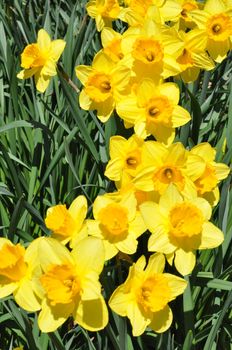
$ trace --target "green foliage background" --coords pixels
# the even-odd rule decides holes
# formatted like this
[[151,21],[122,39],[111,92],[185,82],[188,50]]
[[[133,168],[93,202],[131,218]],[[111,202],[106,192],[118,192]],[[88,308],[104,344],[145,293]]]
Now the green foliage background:
[[[116,134],[127,135],[119,119],[112,117],[104,126],[100,123],[93,112],[86,112],[79,108],[77,94],[67,83],[61,74],[53,79],[45,95],[36,92],[33,80],[20,81],[15,77],[20,68],[20,54],[27,43],[36,42],[37,31],[42,27],[54,38],[63,38],[67,43],[60,64],[77,86],[81,87],[75,76],[74,69],[77,64],[91,64],[93,56],[101,47],[99,35],[96,31],[94,22],[86,16],[85,7],[86,1],[62,0],[20,0],[0,0],[0,235],[10,239],[15,243],[19,241],[26,245],[38,236],[49,234],[43,220],[47,208],[60,202],[69,204],[79,193],[87,196],[90,206],[98,194],[115,190],[113,186],[104,176],[104,169],[108,159],[109,137]],[[135,338],[131,337],[131,327],[127,320],[110,313],[110,323],[103,331],[94,333],[87,332],[69,320],[55,333],[45,334],[40,332],[37,325],[37,316],[19,309],[10,296],[0,302],[0,349],[5,350],[22,345],[29,350],[83,350],[87,349],[110,350],[142,350],[157,349],[172,350],[176,349],[191,350],[232,349],[232,281],[232,194],[230,189],[231,175],[221,186],[221,201],[214,211],[214,223],[224,231],[226,241],[217,249],[204,251],[198,254],[198,263],[191,276],[189,286],[184,295],[171,304],[174,314],[174,321],[170,330],[161,335],[148,331],[140,337]],[[208,141],[217,149],[217,161],[224,162],[229,165],[232,158],[232,90],[231,86],[232,55],[212,72],[203,72],[198,81],[187,86],[180,83],[182,105],[190,111],[193,120],[179,130],[176,140],[180,140],[188,148],[199,142]],[[107,265],[101,278],[107,300],[115,287],[125,279],[128,269],[127,261],[120,262],[115,259]],[[138,255],[146,252],[146,237],[140,238]],[[122,23],[116,23],[117,30],[123,30]]]

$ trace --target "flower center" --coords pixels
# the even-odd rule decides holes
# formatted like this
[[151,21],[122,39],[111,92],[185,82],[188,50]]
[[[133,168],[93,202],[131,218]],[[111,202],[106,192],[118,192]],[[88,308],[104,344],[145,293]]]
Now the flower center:
[[207,22],[206,27],[207,25],[207,31],[209,38],[214,40],[217,41],[223,41],[229,39],[229,38],[232,34],[232,20],[227,14],[223,13],[219,14],[217,14],[210,17]]
[[188,238],[200,234],[202,230],[202,226],[204,222],[204,219],[200,209],[190,203],[185,203],[178,204],[171,209],[169,216],[171,227],[171,235],[177,238]]
[[119,204],[117,203],[111,203],[106,206],[106,207],[101,209],[99,213],[100,226],[101,226],[103,233],[105,236],[105,238],[113,242],[121,240],[127,236],[128,230],[128,210]]
[[170,164],[170,165],[166,164],[158,169],[154,174],[153,177],[154,186],[156,191],[158,191],[161,195],[165,191],[167,187],[170,183],[174,183],[178,188],[181,192],[184,189],[185,181],[183,176],[180,170],[176,167]]
[[63,237],[67,237],[71,236],[73,231],[74,231],[76,226],[74,220],[68,211],[66,207],[66,205],[56,205],[56,206],[49,208],[47,212],[47,216],[45,220],[45,224],[54,234],[59,235],[63,238]]
[[187,2],[187,4],[186,2],[183,6],[183,10],[181,11],[181,15],[184,20],[186,21],[190,21],[188,14],[188,12],[189,12],[193,10],[198,8],[197,4]]
[[141,162],[141,153],[139,149],[137,149],[133,151],[128,153],[126,159],[126,167],[130,169],[136,169],[137,167]]
[[171,121],[171,117],[173,109],[173,108],[169,101],[167,97],[161,95],[150,99],[148,102],[146,110],[146,119],[147,127],[151,126],[153,124],[161,124],[165,126],[166,126],[170,125]]
[[70,264],[64,264],[62,265],[52,265],[48,271],[40,278],[42,285],[51,304],[51,305],[55,305],[60,303],[63,304],[67,304],[72,302],[77,299],[81,292],[81,284],[79,279],[75,271],[73,266]]
[[90,97],[90,98],[96,102],[104,102],[107,98],[111,96],[112,92],[112,88],[110,78],[107,74],[98,72],[94,73],[95,74],[90,75],[88,79],[85,87],[85,91]]
[[184,49],[181,54],[177,59],[177,63],[182,64],[180,65],[188,66],[185,68],[193,66],[194,63],[190,52],[185,48]]
[[22,60],[21,66],[26,69],[44,66],[46,62],[49,57],[49,51],[44,51],[39,48],[38,44],[29,44],[31,45],[27,45],[23,52],[21,56],[21,62]]
[[145,280],[140,288],[137,292],[137,298],[138,302],[142,307],[145,311],[149,311],[156,312],[162,310],[167,304],[171,298],[170,297],[170,288],[168,284],[167,280],[163,274],[155,274],[152,276]]
[[115,62],[117,62],[123,58],[124,56],[124,55],[121,48],[121,39],[113,39],[109,44],[108,46],[104,48],[104,52]]
[[138,60],[146,64],[152,64],[162,62],[163,58],[163,49],[159,41],[153,39],[143,38],[139,38],[138,40],[137,38],[133,46],[132,56],[137,60]]
[[25,251],[24,247],[19,244],[15,245],[11,245],[7,243],[5,243],[2,247],[0,251],[0,276],[3,276],[7,278],[13,282],[21,280],[26,274],[27,270],[27,265],[24,260]]

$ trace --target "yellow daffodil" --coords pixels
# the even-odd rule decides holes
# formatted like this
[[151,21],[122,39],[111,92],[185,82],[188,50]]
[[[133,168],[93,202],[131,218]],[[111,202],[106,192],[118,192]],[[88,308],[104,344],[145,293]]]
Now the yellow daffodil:
[[195,29],[185,33],[182,31],[179,32],[179,36],[184,43],[184,48],[181,54],[177,59],[177,63],[181,66],[182,71],[180,75],[182,79],[186,82],[191,82],[196,80],[200,72],[200,69],[208,70],[212,70],[214,67],[214,62],[210,59],[209,55],[205,52],[206,42],[205,38],[200,30]]
[[169,264],[174,260],[175,268],[183,275],[191,274],[196,262],[196,258],[195,254],[196,250],[210,249],[217,247],[223,242],[224,238],[222,231],[209,221],[212,213],[210,205],[205,199],[197,197],[186,200],[179,192],[175,186],[170,185],[165,193],[160,198],[159,204],[152,202],[148,202],[141,204],[140,209],[147,227],[152,234],[149,239],[148,244],[148,250],[163,253],[167,256]]
[[108,321],[108,312],[103,298],[101,294],[101,285],[99,281],[99,275],[103,269],[104,261],[104,248],[101,240],[91,237],[87,237],[78,243],[78,244],[71,252],[59,242],[51,238],[44,238],[40,240],[39,250],[40,254],[39,259],[44,272],[40,279],[44,292],[44,298],[42,302],[42,308],[38,317],[38,325],[42,332],[52,332],[65,322],[68,317],[72,315],[75,322],[84,328],[92,331],[96,331],[104,328]]
[[163,272],[165,264],[165,260],[163,255],[158,253],[152,255],[149,259],[147,266],[146,265],[146,261],[144,256],[140,257],[137,262],[133,264],[130,268],[129,274],[126,281],[115,290],[109,301],[109,305],[113,311],[123,317],[127,316],[130,320],[132,327],[133,336],[140,336],[145,330],[147,326],[156,332],[159,333],[165,332],[171,325],[173,317],[168,303],[173,300],[179,295],[183,293],[188,283],[182,278]]
[[189,154],[191,154],[199,157],[204,164],[204,171],[199,177],[195,179],[194,183],[196,187],[199,196],[203,197],[209,201],[211,205],[215,206],[218,202],[219,198],[219,191],[218,186],[219,182],[227,177],[230,171],[230,169],[226,164],[220,163],[215,162],[216,151],[210,144],[205,142],[193,147]]
[[198,10],[199,8],[199,2],[198,2],[195,0],[177,0],[176,3],[178,3],[181,7],[181,11],[179,15],[177,27],[179,29],[185,30],[186,28],[190,28],[194,27],[194,23],[190,15],[193,10]]
[[137,95],[131,95],[117,104],[117,112],[122,119],[134,126],[135,133],[140,137],[145,138],[151,134],[159,141],[167,144],[171,144],[175,136],[175,128],[186,124],[191,118],[189,112],[180,106],[178,106],[179,98],[179,87],[174,83],[155,84],[152,80],[144,79],[138,86],[137,91]]
[[70,246],[72,247],[79,242],[79,241],[87,236],[86,228],[85,227],[84,222],[87,212],[87,199],[83,196],[78,196],[70,205],[69,209],[66,208],[66,205],[61,204],[51,207],[47,210],[47,214],[45,219],[45,223],[48,228],[52,231],[52,237],[57,239],[64,244],[70,242]]
[[97,30],[100,31],[106,26],[107,27],[111,27],[112,21],[113,21],[119,17],[120,12],[120,8],[118,0],[92,0],[87,3],[86,8],[87,11],[90,17],[94,18],[96,23]]
[[60,39],[52,41],[48,33],[44,29],[40,29],[38,33],[37,42],[38,43],[28,44],[21,55],[21,65],[23,69],[18,73],[17,77],[20,79],[26,79],[34,76],[36,87],[38,91],[43,92],[45,91],[49,84],[51,77],[57,75],[56,64],[60,57],[66,45],[65,41]]
[[176,61],[176,59],[181,52],[183,45],[181,42],[171,35],[168,38],[167,35],[163,36],[161,28],[152,21],[148,19],[142,27],[131,28],[128,30],[121,43],[122,51],[131,59],[130,66],[133,73],[138,81],[145,78],[150,78],[158,82],[162,78],[167,78],[176,75],[180,72],[180,68]]
[[41,299],[43,294],[39,285],[39,278],[42,272],[38,262],[37,246],[38,242],[37,239],[31,243],[26,250],[22,245],[18,244],[14,245],[12,242],[5,238],[0,238],[0,299],[13,293],[13,295],[18,305],[24,309],[31,312],[38,311],[41,307]]
[[144,141],[140,138],[135,135],[133,135],[127,140],[121,136],[112,136],[110,139],[109,154],[110,152],[110,159],[106,167],[105,174],[108,178],[118,183],[117,188],[127,184],[134,177],[135,177],[138,166],[142,163],[142,149]]
[[230,7],[227,7],[223,0],[207,0],[204,7],[204,10],[196,10],[191,12],[191,16],[193,20],[202,31],[202,35],[207,38],[207,43],[206,48],[210,55],[215,61],[220,63],[226,56],[228,52],[231,48],[232,40],[231,42],[232,32],[232,12]]
[[179,15],[181,11],[181,7],[176,1],[168,0],[131,0],[127,2],[127,7],[121,10],[120,17],[123,21],[127,22],[130,26],[139,26],[143,25],[146,20],[150,19],[157,23],[163,23],[167,21],[172,21],[176,19]]
[[107,122],[115,107],[115,103],[122,98],[122,94],[127,91],[130,78],[130,69],[123,65],[116,65],[104,52],[99,52],[95,57],[93,61],[92,67],[81,65],[76,68],[76,74],[78,78],[84,86],[84,89],[80,92],[79,102],[82,109],[89,110],[97,110],[98,118],[103,122]]
[[194,166],[195,157],[192,161],[188,161],[189,153],[185,149],[181,143],[177,143],[173,144],[168,147],[158,142],[152,141],[147,141],[144,145],[144,166],[137,174],[133,181],[136,188],[143,191],[156,191],[161,196],[166,190],[169,184],[171,183],[177,186],[178,190],[188,196],[196,195],[196,189],[193,182],[196,178],[202,174],[204,167],[204,162],[198,159],[197,165]]
[[94,202],[93,209],[94,220],[87,220],[88,234],[99,238],[103,241],[105,248],[106,260],[107,260],[113,257],[120,251],[127,254],[132,254],[136,252],[138,242],[137,239],[146,229],[141,215],[137,210],[137,204],[136,199],[133,193],[127,193],[119,200],[108,195],[98,196]]
[[124,52],[121,44],[124,37],[125,36],[127,35],[127,31],[126,31],[122,34],[119,33],[110,28],[105,27],[102,31],[101,34],[101,38],[103,49],[103,51],[112,61],[116,63],[120,62],[125,64],[125,66],[127,62],[124,62],[125,52]]

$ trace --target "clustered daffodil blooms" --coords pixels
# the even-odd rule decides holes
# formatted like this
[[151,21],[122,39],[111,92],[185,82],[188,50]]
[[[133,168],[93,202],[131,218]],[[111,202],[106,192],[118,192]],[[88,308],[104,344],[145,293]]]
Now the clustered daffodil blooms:
[[[216,161],[216,150],[206,142],[186,148],[180,141],[182,132],[179,128],[191,121],[191,116],[181,98],[180,87],[184,82],[195,82],[202,70],[211,70],[226,57],[232,46],[232,0],[206,0],[204,5],[194,0],[90,0],[86,6],[88,15],[95,19],[97,29],[100,33],[102,49],[96,53],[90,66],[81,64],[75,68],[77,78],[83,86],[79,96],[79,104],[82,109],[96,111],[97,116],[110,130],[112,117],[118,118],[115,123],[120,131],[125,126],[127,137],[112,135],[109,145],[109,160],[105,167],[105,176],[115,182],[116,191],[97,195],[89,209],[84,195],[77,196],[68,208],[62,203],[48,208],[44,223],[51,232],[51,237],[41,237],[32,242],[25,248],[20,244],[13,244],[8,239],[0,238],[0,297],[12,295],[19,306],[30,312],[38,312],[39,329],[44,332],[53,332],[70,317],[80,326],[90,331],[99,331],[108,324],[108,311],[104,298],[109,299],[109,307],[120,316],[129,318],[134,336],[140,336],[148,327],[158,333],[165,332],[171,325],[173,317],[169,303],[184,292],[188,282],[179,277],[165,272],[165,257],[170,269],[182,275],[190,275],[196,264],[196,251],[218,247],[224,240],[223,232],[211,222],[212,208],[218,203],[220,196],[218,185],[231,171],[227,165]],[[21,55],[22,69],[17,78],[24,79],[34,76],[37,90],[44,92],[52,76],[56,75],[56,64],[66,44],[63,40],[52,40],[43,28],[38,33],[37,43],[28,44]],[[126,281],[115,289],[111,296],[98,280],[106,264],[116,257],[117,266],[123,256],[131,265]],[[157,252],[149,257],[147,264],[143,251],[135,264],[133,254],[141,254],[142,235],[147,235],[147,252]],[[126,22],[120,33],[111,28],[112,22],[118,20]],[[105,281],[108,277],[109,271],[104,276]]]
[[35,80],[36,87],[38,91],[43,92],[46,90],[49,84],[51,77],[57,75],[56,65],[64,49],[66,44],[64,40],[59,39],[52,41],[49,35],[44,29],[40,29],[38,33],[37,42],[32,44],[27,45],[21,55],[21,65],[23,69],[18,73],[17,77],[20,79],[26,79],[34,76]]

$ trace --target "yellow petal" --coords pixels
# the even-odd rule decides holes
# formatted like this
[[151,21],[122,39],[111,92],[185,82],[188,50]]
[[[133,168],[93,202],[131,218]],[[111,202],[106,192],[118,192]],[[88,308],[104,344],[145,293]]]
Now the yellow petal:
[[33,312],[40,310],[41,306],[41,302],[34,292],[34,285],[32,281],[30,280],[24,280],[26,281],[22,281],[18,289],[14,292],[14,296],[15,300],[19,306],[26,310],[26,311]]
[[191,120],[191,117],[188,111],[182,107],[180,106],[175,106],[173,110],[172,117],[172,124],[174,128],[181,126],[185,124]]
[[58,241],[52,238],[44,237],[40,240],[39,245],[39,259],[43,270],[45,270],[50,267],[48,266],[55,265],[59,265],[73,263],[70,253],[66,247],[64,246]]
[[178,190],[175,185],[171,184],[170,183],[167,189],[163,195],[161,196],[159,204],[160,204],[160,206],[168,212],[169,212],[170,209],[177,204],[178,204],[183,202],[183,198],[179,191]]
[[148,250],[151,251],[155,251],[166,254],[170,254],[174,252],[176,249],[176,248],[170,241],[168,237],[168,231],[163,228],[159,227],[156,232],[156,233],[151,235],[148,242]]
[[76,222],[79,223],[79,227],[81,227],[84,220],[86,216],[87,212],[87,201],[85,196],[81,195],[80,195],[72,202],[68,210],[68,211]]
[[126,99],[122,100],[116,105],[116,109],[119,116],[129,123],[134,124],[138,118],[142,113],[141,108],[138,107],[137,104],[135,97],[127,97]]
[[207,49],[210,55],[217,63],[221,63],[226,57],[230,49],[230,43],[229,39],[227,39],[223,41],[218,41],[210,40],[209,38],[207,45]]
[[187,286],[187,282],[182,278],[178,277],[168,273],[165,273],[164,275],[168,282],[168,285],[170,289],[170,301],[176,298],[178,295],[183,294]]
[[56,63],[52,60],[51,59],[47,60],[45,65],[42,67],[41,71],[41,75],[48,76],[55,76],[57,73],[56,67]]
[[104,300],[102,296],[98,296],[100,297],[98,299],[85,301],[81,300],[74,315],[74,319],[79,325],[88,330],[93,331],[97,331],[102,329],[107,325],[108,321],[108,311]]
[[138,97],[137,95],[138,101],[138,105],[142,107],[146,106],[150,98],[151,98],[155,95],[157,87],[151,79],[144,79],[140,84],[138,88],[138,93],[137,91]]
[[152,255],[151,255],[149,259],[147,267],[146,266],[145,272],[146,278],[150,275],[154,274],[155,273],[161,274],[163,272],[165,265],[165,259],[163,254],[157,253]]
[[81,108],[85,110],[91,110],[93,109],[92,105],[92,101],[88,95],[86,94],[85,89],[83,89],[80,94],[79,97],[79,103]]
[[143,218],[139,212],[136,212],[135,218],[134,219],[129,225],[129,232],[134,234],[133,235],[136,237],[139,237],[141,234],[145,232],[147,228],[143,219]]
[[77,77],[81,82],[84,86],[85,85],[87,81],[89,76],[92,72],[93,71],[92,67],[83,65],[80,65],[75,68],[75,72]]
[[50,37],[47,32],[43,29],[40,29],[38,32],[37,42],[39,46],[42,50],[48,50],[50,47],[51,41]]
[[49,84],[50,80],[51,77],[49,76],[44,76],[39,73],[41,72],[37,72],[35,75],[35,78],[36,88],[39,92],[43,93],[47,88]]
[[52,56],[53,60],[57,62],[61,55],[64,50],[65,46],[66,46],[66,42],[65,41],[61,39],[56,39],[58,40],[55,40],[51,42]]
[[175,137],[175,129],[171,127],[166,127],[162,125],[157,124],[154,130],[153,130],[149,132],[154,136],[155,136],[156,140],[165,144],[166,145],[170,145],[173,141]]
[[217,180],[222,180],[226,178],[229,174],[230,173],[230,169],[226,164],[220,163],[215,163],[214,165],[216,176],[219,179]]
[[123,240],[119,242],[115,243],[115,247],[120,251],[127,254],[134,254],[136,252],[137,248],[138,242],[135,237],[131,234],[129,232],[129,234],[126,239]]
[[38,68],[33,68],[29,69],[26,69],[22,70],[17,74],[17,78],[22,79],[26,79],[32,77],[38,70]]
[[132,327],[132,332],[133,336],[140,336],[145,330],[148,325],[151,321],[151,317],[150,319],[147,314],[146,316],[139,307],[136,302],[132,302],[128,304],[127,309],[127,315],[130,320]]
[[172,105],[177,105],[179,101],[180,92],[179,91],[178,85],[174,83],[164,83],[166,84],[161,84],[159,87],[160,94],[163,95],[167,96],[169,100],[174,104]]
[[96,273],[100,274],[103,268],[105,257],[104,249],[102,240],[94,237],[87,237],[79,242],[79,244],[75,247],[71,253],[73,257],[78,268],[78,273],[84,275],[91,271],[95,271]]
[[225,3],[221,0],[207,0],[207,1],[204,7],[204,11],[206,11],[210,13],[211,14],[215,14],[223,12],[225,12],[227,8],[226,9]]
[[152,232],[152,233],[156,233],[157,229],[159,229],[160,226],[165,226],[167,220],[166,219],[160,212],[159,207],[159,205],[153,202],[145,202],[141,204],[139,208],[143,218],[146,226],[147,226],[148,230]]
[[112,258],[116,255],[117,255],[118,251],[118,250],[114,244],[112,244],[106,240],[103,240],[104,247],[105,251],[105,260],[108,260]]
[[18,287],[18,282],[11,283],[7,283],[8,281],[9,280],[5,280],[1,278],[0,283],[0,298],[4,298],[12,294]]
[[210,222],[208,222],[203,224],[202,236],[200,245],[198,249],[209,249],[217,247],[224,241],[224,236],[222,231]]
[[47,301],[45,298],[42,304],[42,309],[39,314],[38,319],[38,325],[41,331],[46,333],[53,332],[62,325],[71,314],[73,310],[73,304],[65,304],[65,308],[63,304],[58,304],[52,307]]
[[175,253],[175,259],[174,263],[176,268],[180,274],[185,275],[187,275],[191,273],[196,263],[196,258],[195,253],[191,251],[187,252],[181,249],[177,249]]
[[109,302],[108,302],[110,307],[113,311],[121,316],[126,316],[127,314],[127,307],[129,303],[132,299],[131,293],[126,293],[126,289],[124,285],[121,285],[114,291],[110,298]]
[[210,205],[205,199],[196,197],[198,198],[196,198],[192,199],[191,202],[193,205],[200,209],[201,212],[204,217],[204,218],[207,222],[211,217],[212,214],[212,210]]
[[153,313],[153,317],[151,322],[149,325],[149,327],[158,333],[162,333],[166,331],[171,325],[173,319],[173,315],[171,310],[169,306],[167,304],[162,310],[157,312]]

